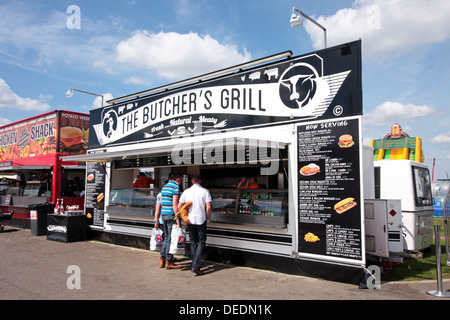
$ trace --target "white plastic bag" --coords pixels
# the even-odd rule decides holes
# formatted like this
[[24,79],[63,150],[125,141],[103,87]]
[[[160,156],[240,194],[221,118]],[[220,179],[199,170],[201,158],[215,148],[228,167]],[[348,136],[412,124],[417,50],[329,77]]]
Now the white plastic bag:
[[161,251],[161,250],[163,243],[163,231],[160,229],[153,228],[152,231],[150,242],[150,250],[153,251]]
[[184,255],[185,253],[186,236],[186,232],[175,224],[172,229],[171,238],[171,242],[169,252],[170,254],[179,255]]

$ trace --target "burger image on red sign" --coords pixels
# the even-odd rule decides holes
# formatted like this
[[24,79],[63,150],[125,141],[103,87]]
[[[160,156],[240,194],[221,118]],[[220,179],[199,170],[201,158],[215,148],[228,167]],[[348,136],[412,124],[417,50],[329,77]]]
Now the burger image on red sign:
[[347,134],[346,134],[339,137],[339,144],[338,142],[339,147],[344,148],[349,148],[354,145],[353,137],[351,135]]
[[69,126],[65,126],[60,129],[60,153],[69,153],[74,154],[83,153],[88,146],[84,140],[84,135],[82,130],[76,127]]

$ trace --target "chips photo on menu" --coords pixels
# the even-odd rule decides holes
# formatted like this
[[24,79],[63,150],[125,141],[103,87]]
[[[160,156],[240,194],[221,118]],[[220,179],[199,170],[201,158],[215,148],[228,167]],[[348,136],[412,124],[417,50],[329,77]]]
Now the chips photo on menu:
[[304,240],[307,242],[316,242],[320,240],[319,237],[310,232],[308,233],[304,236]]

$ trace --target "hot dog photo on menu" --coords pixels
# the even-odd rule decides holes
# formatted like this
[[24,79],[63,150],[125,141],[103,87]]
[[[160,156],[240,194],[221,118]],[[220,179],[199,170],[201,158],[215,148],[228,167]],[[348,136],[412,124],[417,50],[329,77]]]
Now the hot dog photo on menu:
[[339,214],[341,214],[349,210],[357,205],[357,204],[354,198],[350,197],[349,197],[340,201],[334,205],[334,210]]

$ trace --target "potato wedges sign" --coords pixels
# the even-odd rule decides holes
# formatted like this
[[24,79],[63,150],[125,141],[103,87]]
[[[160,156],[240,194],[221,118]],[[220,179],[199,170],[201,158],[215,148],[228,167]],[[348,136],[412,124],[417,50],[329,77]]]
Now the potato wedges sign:
[[323,50],[310,54],[284,60],[214,79],[200,82],[184,87],[91,111],[90,148],[94,148],[125,143],[163,139],[203,133],[212,129],[223,130],[245,129],[251,127],[272,125],[277,123],[306,121],[318,119],[331,119],[362,114],[361,81],[361,45],[359,40],[351,43]]

